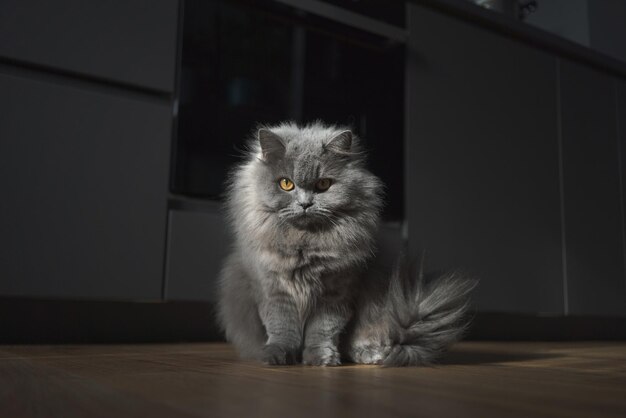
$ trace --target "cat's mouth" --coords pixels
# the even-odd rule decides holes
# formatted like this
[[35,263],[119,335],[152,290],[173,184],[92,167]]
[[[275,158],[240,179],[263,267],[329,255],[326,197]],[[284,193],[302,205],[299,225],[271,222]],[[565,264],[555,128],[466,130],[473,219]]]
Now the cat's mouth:
[[296,212],[292,212],[284,215],[283,219],[288,222],[295,227],[301,229],[309,229],[313,227],[316,228],[333,226],[332,225],[327,216],[325,216],[321,213],[313,209],[308,209]]

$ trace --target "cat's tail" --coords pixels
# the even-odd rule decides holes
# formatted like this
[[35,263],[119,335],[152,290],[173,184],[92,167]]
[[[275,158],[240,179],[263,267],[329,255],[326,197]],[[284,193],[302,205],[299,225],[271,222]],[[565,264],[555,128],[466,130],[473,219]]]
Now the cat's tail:
[[350,333],[348,353],[351,360],[359,363],[382,364],[386,366],[410,366],[431,364],[452,344],[462,337],[470,322],[468,318],[469,294],[477,282],[457,272],[430,277],[424,276],[421,271],[417,273],[405,263],[401,261],[393,272],[385,296],[361,301],[354,326]]

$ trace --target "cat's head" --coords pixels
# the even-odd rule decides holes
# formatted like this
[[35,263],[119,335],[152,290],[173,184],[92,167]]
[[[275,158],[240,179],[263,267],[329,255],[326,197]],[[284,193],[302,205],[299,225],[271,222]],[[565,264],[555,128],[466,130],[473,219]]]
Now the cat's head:
[[358,140],[350,130],[324,125],[318,123],[302,127],[292,124],[284,124],[277,127],[261,128],[256,135],[255,157],[261,163],[255,179],[256,194],[265,208],[274,214],[281,223],[286,223],[301,229],[331,227],[346,217],[352,217],[361,212],[377,216],[381,202],[380,198],[381,182],[363,167],[363,153],[359,150]]

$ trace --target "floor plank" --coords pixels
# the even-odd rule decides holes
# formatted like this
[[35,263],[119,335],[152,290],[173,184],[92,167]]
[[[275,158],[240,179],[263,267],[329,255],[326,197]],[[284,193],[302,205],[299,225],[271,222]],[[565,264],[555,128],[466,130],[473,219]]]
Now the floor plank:
[[304,366],[270,367],[239,360],[230,346],[218,343],[121,345],[0,346],[0,417],[136,417],[242,417],[246,416],[350,417],[408,416],[441,417],[621,417],[626,416],[626,343],[515,343],[465,342],[457,345],[439,365],[425,368],[382,368],[374,366],[346,365],[334,368],[313,368]]

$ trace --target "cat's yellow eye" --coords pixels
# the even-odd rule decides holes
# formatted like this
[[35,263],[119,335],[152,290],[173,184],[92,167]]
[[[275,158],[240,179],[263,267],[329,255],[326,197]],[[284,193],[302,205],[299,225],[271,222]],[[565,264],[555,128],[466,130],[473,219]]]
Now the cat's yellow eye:
[[332,183],[330,179],[324,178],[325,179],[320,179],[316,182],[315,187],[317,191],[323,192],[327,190],[328,190]]
[[279,185],[281,189],[285,191],[289,191],[293,190],[295,186],[293,182],[290,179],[286,178],[281,178],[279,181]]

